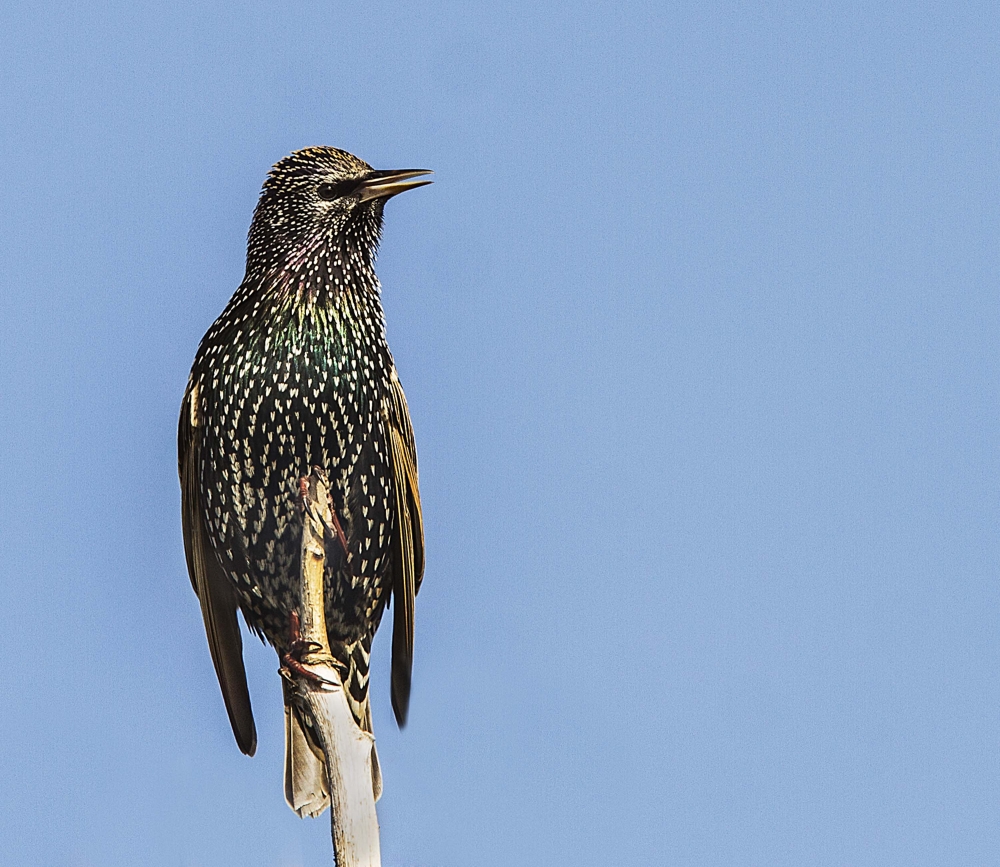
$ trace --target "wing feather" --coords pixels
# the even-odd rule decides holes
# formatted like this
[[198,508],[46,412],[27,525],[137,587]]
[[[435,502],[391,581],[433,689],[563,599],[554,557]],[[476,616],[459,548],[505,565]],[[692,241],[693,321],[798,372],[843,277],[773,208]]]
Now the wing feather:
[[394,370],[386,410],[392,471],[396,520],[392,543],[393,636],[392,642],[391,689],[392,704],[398,725],[404,726],[407,718],[411,679],[414,638],[415,598],[422,580],[424,568],[424,544],[422,514],[419,492],[416,453],[412,428],[404,393]]
[[182,497],[182,523],[186,558],[190,578],[200,603],[211,655],[235,737],[242,753],[253,756],[257,738],[242,654],[242,641],[237,615],[238,602],[234,591],[211,547],[199,491],[197,467],[200,439],[198,420],[198,390],[189,384],[182,404],[178,430],[179,471]]

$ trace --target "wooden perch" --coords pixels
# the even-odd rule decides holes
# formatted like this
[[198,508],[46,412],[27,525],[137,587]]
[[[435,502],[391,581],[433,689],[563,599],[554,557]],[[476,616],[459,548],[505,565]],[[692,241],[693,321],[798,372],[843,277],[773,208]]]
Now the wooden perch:
[[302,640],[306,649],[299,659],[301,666],[286,669],[296,696],[313,720],[324,756],[331,811],[331,824],[335,863],[340,867],[380,867],[379,831],[375,807],[372,770],[373,736],[358,727],[348,704],[341,676],[330,650],[325,621],[324,593],[325,541],[336,532],[337,526],[333,518],[329,482],[325,473],[318,467],[302,480],[303,524],[301,557],[302,607],[300,618]]

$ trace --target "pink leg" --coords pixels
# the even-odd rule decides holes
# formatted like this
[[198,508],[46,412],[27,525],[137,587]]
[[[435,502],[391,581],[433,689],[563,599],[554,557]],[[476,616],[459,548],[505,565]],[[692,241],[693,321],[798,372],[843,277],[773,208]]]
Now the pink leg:
[[[336,535],[348,559],[350,559],[350,553],[347,540],[338,518],[336,511],[333,507],[331,501],[331,507],[330,512],[333,522]],[[300,477],[299,484],[301,497],[304,503],[308,497],[308,483],[309,477]]]
[[290,678],[292,672],[318,683],[327,683],[328,681],[303,665],[301,658],[305,653],[316,650],[321,646],[316,643],[303,640],[301,635],[300,618],[297,612],[293,610],[289,616],[290,626],[289,631],[291,640],[287,651],[281,655],[282,667],[279,671],[282,675]]

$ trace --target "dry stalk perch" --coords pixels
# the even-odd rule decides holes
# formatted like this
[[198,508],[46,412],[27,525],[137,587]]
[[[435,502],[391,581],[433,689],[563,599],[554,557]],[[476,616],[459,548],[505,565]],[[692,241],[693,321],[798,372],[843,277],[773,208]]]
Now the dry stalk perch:
[[348,704],[339,670],[334,663],[327,636],[324,601],[325,540],[335,532],[328,478],[321,469],[316,468],[303,481],[303,526],[301,559],[302,603],[300,636],[308,649],[300,657],[302,671],[288,671],[295,693],[314,721],[324,755],[330,801],[334,859],[338,867],[381,867],[379,833],[372,782],[372,754],[373,736],[358,727]]

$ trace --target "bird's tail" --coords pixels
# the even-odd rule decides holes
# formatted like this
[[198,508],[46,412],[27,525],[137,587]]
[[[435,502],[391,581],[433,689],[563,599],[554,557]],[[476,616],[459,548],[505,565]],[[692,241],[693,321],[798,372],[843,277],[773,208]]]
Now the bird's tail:
[[324,754],[312,736],[310,728],[303,719],[302,711],[286,698],[285,707],[285,749],[284,782],[286,803],[301,817],[317,817],[329,806],[330,800]]
[[[285,687],[285,751],[284,782],[286,803],[301,817],[317,817],[328,807],[330,802],[325,758],[311,723],[302,710],[292,699],[290,689],[286,682]],[[358,644],[349,657],[348,676],[345,680],[345,693],[356,722],[362,730],[372,734],[371,710],[368,695],[368,648]],[[374,800],[378,800],[382,793],[382,780],[376,747],[373,742],[371,759]]]

